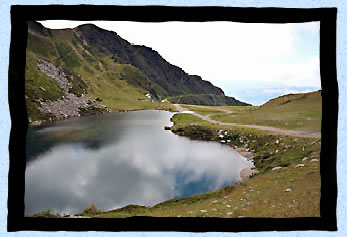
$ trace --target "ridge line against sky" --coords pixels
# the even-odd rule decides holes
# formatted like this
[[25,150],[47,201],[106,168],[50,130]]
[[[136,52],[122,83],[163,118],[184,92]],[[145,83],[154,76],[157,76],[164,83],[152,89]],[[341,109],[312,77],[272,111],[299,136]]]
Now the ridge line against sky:
[[168,22],[154,23],[103,21],[78,21],[51,20],[39,22],[46,27],[52,29],[73,28],[82,24],[91,23],[101,28],[115,32],[130,43],[137,45],[144,45],[155,50],[168,62],[181,68],[190,75],[198,75],[217,86],[222,88],[226,95],[235,97],[236,99],[256,105],[260,105],[275,97],[291,93],[302,93],[321,89],[319,62],[319,22],[282,24],[245,23],[225,22]]

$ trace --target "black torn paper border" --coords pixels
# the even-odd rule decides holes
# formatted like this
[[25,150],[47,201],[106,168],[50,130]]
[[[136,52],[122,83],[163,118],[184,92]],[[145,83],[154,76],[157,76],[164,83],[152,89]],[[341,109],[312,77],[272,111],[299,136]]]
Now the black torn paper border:
[[[56,5],[34,6],[16,5],[11,7],[11,38],[9,68],[9,101],[11,120],[11,127],[9,147],[10,158],[8,200],[8,231],[34,230],[39,231],[152,231],[219,232],[234,232],[310,230],[320,230],[337,231],[336,213],[337,193],[336,159],[337,145],[338,91],[336,68],[336,26],[337,8],[329,8],[301,9],[295,8],[245,8],[223,7],[180,7],[158,6],[108,6],[86,5]],[[28,125],[25,103],[24,77],[25,73],[25,55],[27,32],[27,20],[52,20],[54,19],[75,20],[107,20],[152,22],[175,21],[229,21],[249,23],[298,23],[314,21],[320,21],[320,67],[322,90],[322,119],[321,176],[322,180],[321,195],[321,217],[295,218],[239,218],[235,219],[213,218],[166,218],[140,217],[104,219],[47,219],[24,217],[25,156],[26,133]]]

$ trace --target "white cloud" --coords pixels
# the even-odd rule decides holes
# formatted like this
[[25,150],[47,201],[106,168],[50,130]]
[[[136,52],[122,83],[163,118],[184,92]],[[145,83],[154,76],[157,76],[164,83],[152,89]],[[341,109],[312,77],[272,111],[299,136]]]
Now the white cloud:
[[[175,22],[153,23],[127,22],[109,22],[97,21],[93,23],[104,29],[115,31],[119,35],[131,43],[149,46],[158,52],[170,63],[180,67],[189,74],[195,74],[213,83],[221,80],[243,82],[245,88],[255,81],[259,83],[280,83],[286,86],[295,86],[300,87],[305,86],[320,87],[319,58],[319,22],[291,24],[272,24],[221,22]],[[67,24],[61,21],[42,22],[45,26],[54,28],[73,27],[86,22],[71,22]],[[221,88],[226,90],[229,88]]]

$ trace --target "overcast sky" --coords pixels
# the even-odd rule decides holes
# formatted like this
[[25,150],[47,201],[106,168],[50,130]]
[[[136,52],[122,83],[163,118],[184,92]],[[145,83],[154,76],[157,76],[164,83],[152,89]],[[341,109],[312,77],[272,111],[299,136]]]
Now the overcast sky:
[[313,91],[321,88],[319,65],[319,22],[287,24],[236,23],[232,22],[175,22],[153,23],[127,22],[97,21],[92,22],[72,21],[60,21],[40,21],[44,26],[53,29],[72,28],[85,23],[92,23],[104,29],[114,31],[128,42],[138,45],[145,45],[154,49],[165,59],[172,64],[180,67],[189,74],[198,75],[223,89],[226,95],[235,97],[235,98],[258,106],[277,96],[286,94]]

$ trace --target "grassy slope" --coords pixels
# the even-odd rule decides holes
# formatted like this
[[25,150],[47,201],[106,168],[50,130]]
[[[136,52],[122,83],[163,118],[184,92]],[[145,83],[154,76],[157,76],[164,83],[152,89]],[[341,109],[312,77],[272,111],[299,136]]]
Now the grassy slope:
[[[320,131],[321,127],[322,107],[321,92],[313,92],[311,93],[287,95],[273,99],[261,106],[237,106],[233,107],[225,106],[212,107],[196,106],[183,106],[198,113],[205,115],[211,115],[210,118],[214,120],[225,122],[230,122],[242,124],[251,124],[276,127],[284,129],[310,131]],[[224,113],[229,110],[233,113]]]
[[26,75],[25,86],[25,93],[27,97],[26,102],[28,116],[33,120],[47,120],[50,118],[54,118],[54,115],[50,114],[43,114],[38,108],[38,103],[39,105],[38,99],[40,98],[44,100],[44,101],[49,100],[56,100],[62,97],[64,94],[57,83],[46,75],[40,71],[36,65],[36,58],[32,54],[28,52],[27,55],[26,67],[25,71]]
[[200,78],[196,76],[190,76],[181,69],[170,64],[161,57],[159,53],[150,48],[143,46],[133,45],[120,37],[115,32],[105,31],[93,25],[88,24],[78,27],[78,31],[82,32],[82,36],[90,45],[94,49],[99,52],[105,52],[109,54],[115,62],[133,65],[145,73],[150,78],[154,85],[158,86],[157,91],[160,96],[163,97],[171,95],[192,94],[206,94],[211,93],[217,95],[219,95],[223,93],[221,89],[213,86],[210,82],[204,81]]
[[[147,87],[147,79],[145,75],[136,68],[130,65],[116,63],[111,59],[111,55],[103,54],[99,52],[94,52],[77,37],[72,30],[50,30],[49,33],[42,34],[34,30],[30,30],[28,36],[27,59],[26,81],[27,87],[26,94],[30,98],[27,102],[28,115],[34,120],[45,120],[52,116],[43,114],[38,110],[38,104],[32,102],[33,98],[45,98],[40,90],[38,85],[44,85],[45,89],[49,90],[48,94],[54,97],[50,100],[57,100],[56,91],[59,90],[52,80],[39,71],[36,65],[37,58],[41,58],[58,66],[62,66],[67,74],[73,75],[74,79],[72,82],[74,86],[70,92],[79,96],[87,89],[91,98],[101,98],[106,106],[114,110],[160,109],[175,109],[167,103],[152,102],[144,96],[148,92]],[[39,78],[46,77],[44,82]],[[138,89],[139,84],[144,89]]]
[[167,98],[171,103],[188,104],[201,105],[210,106],[214,106],[217,104],[221,106],[226,106],[230,105],[235,106],[246,106],[249,104],[239,101],[232,97],[223,96],[219,95],[205,94],[200,94],[196,95],[192,94],[187,94],[189,95],[175,96],[171,96]]
[[215,115],[225,115],[229,113],[229,112],[233,112],[235,115],[235,112],[245,112],[255,110],[259,107],[255,106],[207,106],[187,105],[180,105],[183,107],[202,115],[206,115],[210,116]]

